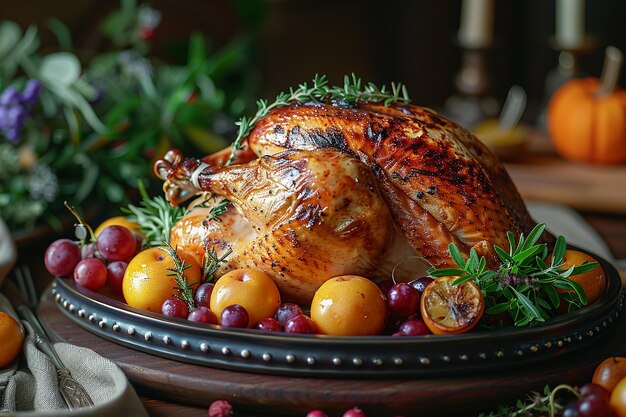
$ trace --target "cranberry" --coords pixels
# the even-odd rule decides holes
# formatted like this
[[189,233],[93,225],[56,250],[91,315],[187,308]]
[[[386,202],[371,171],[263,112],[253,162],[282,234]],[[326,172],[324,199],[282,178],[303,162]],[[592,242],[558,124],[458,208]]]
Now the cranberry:
[[274,316],[275,319],[277,320],[281,327],[285,327],[288,320],[298,315],[303,314],[303,312],[299,305],[292,303],[284,303],[279,306]]
[[341,416],[344,417],[366,417],[366,415],[360,408],[356,407],[353,408],[348,410]]
[[296,316],[289,319],[284,327],[284,331],[288,333],[315,334],[317,331],[315,324],[311,318],[303,314],[301,314]]
[[306,417],[328,417],[326,413],[320,410],[312,410],[308,413],[307,413]]
[[162,306],[162,313],[167,316],[179,318],[187,318],[189,312],[187,304],[182,300],[176,297],[171,297],[164,302]]
[[233,415],[233,407],[228,401],[224,400],[218,400],[213,402],[210,406],[208,410],[208,417],[227,417]]
[[189,321],[206,323],[213,324],[218,324],[217,318],[213,312],[209,308],[201,306],[190,311],[187,318]]

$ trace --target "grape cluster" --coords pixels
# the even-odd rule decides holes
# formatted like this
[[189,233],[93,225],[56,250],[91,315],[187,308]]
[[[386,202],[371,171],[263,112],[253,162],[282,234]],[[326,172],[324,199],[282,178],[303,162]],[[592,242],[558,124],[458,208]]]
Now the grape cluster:
[[387,323],[385,332],[394,336],[418,336],[430,334],[430,331],[420,316],[420,303],[421,295],[426,287],[434,280],[430,277],[421,277],[406,283],[394,283],[388,280],[379,283],[380,290],[386,295],[388,311]]
[[[53,242],[47,249],[44,256],[44,262],[47,270],[53,275],[61,277],[68,277],[72,276],[77,284],[92,291],[98,291],[107,284],[117,294],[122,294],[122,283],[124,274],[129,261],[142,246],[133,232],[124,226],[112,225],[103,229],[101,233],[91,241],[82,240],[78,242],[67,239],[59,239]],[[79,225],[77,230],[83,226]]]
[[562,417],[613,417],[614,415],[610,402],[610,392],[603,386],[593,383],[587,383],[580,388],[580,396],[566,405],[563,411]]
[[31,78],[26,84],[21,94],[14,86],[8,86],[0,95],[0,134],[4,135],[10,142],[16,142],[20,139],[24,123],[30,112],[34,103],[38,100],[41,89],[41,85],[39,81]]

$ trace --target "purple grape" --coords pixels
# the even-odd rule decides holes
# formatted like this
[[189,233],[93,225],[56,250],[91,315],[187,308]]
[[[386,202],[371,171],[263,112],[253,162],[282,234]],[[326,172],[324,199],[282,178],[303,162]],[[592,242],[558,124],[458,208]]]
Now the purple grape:
[[167,316],[179,318],[187,318],[189,314],[188,306],[184,301],[176,297],[172,297],[164,301],[161,309],[162,313]]
[[387,295],[387,303],[390,309],[397,314],[403,317],[407,317],[416,313],[419,307],[420,295],[418,291],[413,287],[406,283],[398,283],[390,289]]
[[303,312],[299,305],[292,303],[284,303],[279,306],[274,316],[274,317],[278,322],[281,327],[285,327],[288,320],[296,316],[303,314]]
[[421,295],[424,291],[427,286],[434,281],[434,279],[430,277],[424,276],[426,277],[421,277],[416,279],[409,282],[410,285],[416,289],[419,293]]
[[50,274],[61,277],[67,277],[72,276],[74,269],[81,259],[81,249],[77,243],[68,239],[59,239],[52,243],[47,249],[44,255],[44,263],[46,268]]
[[93,291],[97,291],[105,285],[107,281],[107,267],[100,259],[94,258],[87,258],[89,259],[84,259],[79,262],[74,270],[74,279],[76,283],[83,287]]
[[252,328],[269,332],[281,332],[282,328],[279,323],[275,318],[268,317],[260,320]]
[[432,334],[422,319],[411,319],[403,322],[400,325],[397,332],[392,335],[395,336],[421,336],[425,335]]
[[288,333],[313,334],[317,333],[317,329],[314,322],[310,317],[302,314],[296,316],[289,319],[284,327],[284,331]]
[[187,318],[189,321],[206,323],[213,324],[218,324],[217,318],[213,312],[209,308],[201,306],[190,311]]
[[107,284],[115,293],[119,294],[123,293],[122,287],[123,279],[127,266],[127,262],[121,261],[115,261],[107,265]]
[[249,316],[247,310],[242,306],[238,304],[235,304],[228,306],[222,311],[221,316],[221,325],[224,327],[247,328],[249,321]]
[[131,259],[135,253],[136,241],[132,232],[126,227],[118,225],[112,225],[104,228],[97,238],[96,244],[98,252],[108,261],[127,261]]
[[210,308],[210,299],[213,289],[215,285],[212,283],[202,283],[197,289],[194,295],[194,302],[196,307],[204,306],[205,307]]

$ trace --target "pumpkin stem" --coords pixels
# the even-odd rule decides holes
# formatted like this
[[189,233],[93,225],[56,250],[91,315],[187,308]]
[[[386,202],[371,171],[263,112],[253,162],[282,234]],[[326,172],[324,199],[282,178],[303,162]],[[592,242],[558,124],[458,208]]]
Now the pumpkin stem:
[[596,92],[596,96],[601,97],[611,94],[616,88],[624,58],[623,53],[617,48],[613,46],[607,46],[605,54],[605,60],[604,65],[600,79],[600,86]]

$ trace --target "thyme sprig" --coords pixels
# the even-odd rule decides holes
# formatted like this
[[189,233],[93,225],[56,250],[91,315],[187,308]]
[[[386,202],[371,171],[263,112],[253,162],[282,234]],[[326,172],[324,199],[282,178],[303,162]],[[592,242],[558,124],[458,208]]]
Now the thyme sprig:
[[543,391],[543,395],[537,392],[531,392],[526,401],[518,400],[513,406],[503,406],[488,414],[482,413],[478,417],[521,417],[539,415],[546,415],[549,417],[557,417],[565,407],[557,397],[557,393],[564,391],[577,397],[581,394],[573,387],[569,385],[563,384],[551,389],[546,385]]
[[219,269],[221,263],[225,262],[226,258],[232,253],[232,248],[228,247],[222,254],[221,256],[218,256],[216,251],[214,247],[208,248],[206,248],[205,256],[203,259],[202,282],[210,282],[214,280],[214,276],[215,272]]
[[255,124],[273,109],[287,106],[293,103],[322,102],[328,100],[340,101],[347,103],[365,102],[376,103],[382,103],[387,106],[397,102],[408,103],[410,100],[406,86],[400,83],[391,83],[390,90],[384,85],[379,87],[370,82],[365,84],[355,74],[344,76],[344,86],[329,86],[325,75],[316,74],[311,85],[303,83],[296,88],[290,88],[288,92],[280,92],[272,103],[262,99],[257,101],[257,113],[252,117],[242,117],[236,124],[238,128],[238,134],[232,145],[231,154],[225,165],[231,165],[236,157],[236,151],[241,148],[244,139],[250,132]]
[[121,210],[128,215],[128,220],[139,224],[139,229],[145,237],[142,246],[144,248],[159,246],[164,242],[169,242],[170,232],[175,223],[183,217],[185,213],[185,208],[171,205],[163,196],[158,196],[150,197],[141,181],[138,186],[139,191],[142,198],[139,207],[131,204]]
[[451,256],[458,268],[429,269],[429,274],[434,277],[445,276],[460,276],[452,283],[455,285],[472,280],[478,285],[482,292],[486,302],[485,315],[498,315],[507,311],[516,326],[525,326],[533,323],[544,322],[554,315],[562,302],[567,302],[569,311],[587,304],[586,296],[581,286],[567,277],[591,271],[598,266],[597,262],[586,262],[581,265],[563,269],[566,244],[564,237],[558,236],[548,264],[548,249],[546,243],[537,243],[545,229],[545,224],[538,224],[526,237],[522,233],[517,242],[512,232],[507,233],[509,248],[508,252],[499,247],[493,247],[501,263],[496,270],[488,269],[486,259],[478,256],[475,250],[471,248],[468,260],[464,260],[457,246],[452,242],[448,248]]
[[174,294],[174,296],[185,302],[191,311],[194,307],[193,286],[197,284],[197,282],[189,283],[188,278],[185,271],[191,267],[191,265],[187,265],[184,259],[181,259],[176,250],[171,245],[168,241],[163,241],[164,247],[159,248],[170,256],[174,263],[174,268],[168,267],[167,270],[172,271],[165,276],[174,277],[174,280],[177,286],[172,289],[175,291],[179,291],[179,294]]

